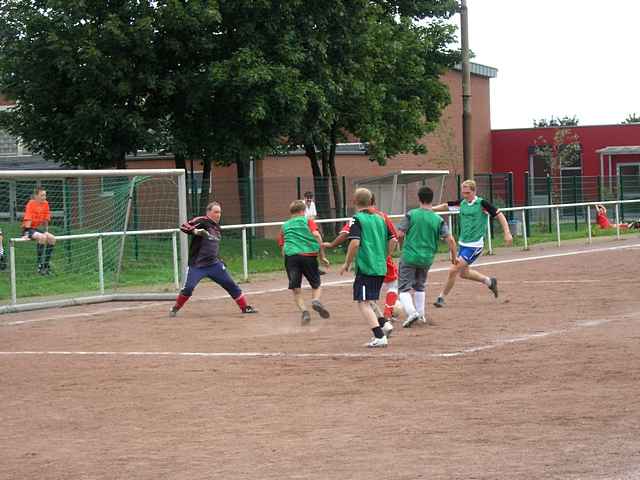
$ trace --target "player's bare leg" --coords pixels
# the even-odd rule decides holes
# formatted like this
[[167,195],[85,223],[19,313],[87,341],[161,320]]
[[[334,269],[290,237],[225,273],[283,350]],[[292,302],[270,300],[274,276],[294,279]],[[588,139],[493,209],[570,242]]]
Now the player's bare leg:
[[468,269],[468,266],[464,260],[460,257],[457,258],[457,263],[449,268],[448,275],[444,288],[439,295],[434,305],[439,308],[444,307],[445,303],[445,298],[450,292],[455,284],[456,279],[462,268],[467,267]]
[[483,275],[476,271],[469,268],[469,266],[467,266],[461,270],[460,275],[462,278],[478,282],[483,283],[491,290],[496,298],[498,297],[497,279],[493,277],[488,277]]
[[326,319],[330,317],[330,313],[325,307],[320,300],[322,290],[321,286],[316,289],[312,289],[312,306],[313,310],[317,312],[322,318]]
[[292,289],[293,297],[296,304],[301,313],[301,320],[303,326],[309,323],[311,319],[310,314],[306,307],[301,288]]

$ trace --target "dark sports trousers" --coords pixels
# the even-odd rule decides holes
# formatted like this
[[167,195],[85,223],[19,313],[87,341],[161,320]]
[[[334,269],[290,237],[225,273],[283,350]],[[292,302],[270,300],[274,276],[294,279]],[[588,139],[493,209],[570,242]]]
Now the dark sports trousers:
[[202,279],[207,277],[225,289],[234,300],[242,295],[242,291],[230,276],[223,262],[218,261],[213,264],[206,267],[189,267],[186,280],[183,288],[180,294],[187,296],[191,296],[195,288]]
[[320,287],[321,283],[321,278],[319,269],[317,256],[291,255],[293,256],[285,256],[285,267],[289,281],[289,289],[297,289],[301,287],[302,281],[302,277],[306,278],[312,289],[316,289]]
[[375,301],[379,300],[380,292],[382,288],[385,276],[371,276],[357,273],[353,285],[353,301],[368,301],[370,300]]

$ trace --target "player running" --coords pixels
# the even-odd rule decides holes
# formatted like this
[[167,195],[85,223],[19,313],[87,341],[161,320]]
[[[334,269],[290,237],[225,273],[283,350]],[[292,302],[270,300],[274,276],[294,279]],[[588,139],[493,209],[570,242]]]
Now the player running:
[[257,310],[248,304],[241,290],[228,273],[225,265],[219,258],[219,246],[222,236],[222,232],[219,224],[221,216],[221,207],[219,203],[213,201],[207,207],[205,216],[196,217],[182,224],[180,228],[183,233],[194,236],[189,249],[189,255],[187,277],[183,288],[177,297],[175,304],[170,311],[170,316],[175,317],[179,311],[190,298],[195,288],[202,279],[207,277],[225,289],[238,305],[242,313],[247,314],[257,313]]
[[[407,315],[402,327],[409,328],[416,321],[428,323],[425,314],[425,286],[429,269],[437,252],[439,240],[445,240],[449,247],[451,263],[456,264],[456,243],[450,233],[447,225],[440,216],[432,211],[433,192],[429,187],[423,186],[418,190],[418,196],[420,207],[409,211],[398,227],[399,233],[399,239],[402,245],[402,255],[399,265],[399,281],[400,301]],[[411,294],[412,289],[414,290],[415,304]]]
[[285,267],[289,281],[289,289],[293,291],[294,300],[302,314],[302,325],[308,324],[311,319],[310,313],[306,308],[301,289],[302,277],[306,278],[312,289],[312,308],[323,318],[330,318],[330,313],[321,302],[321,279],[318,264],[318,255],[324,266],[330,266],[324,252],[322,237],[314,220],[305,216],[305,201],[297,200],[291,203],[289,208],[291,217],[283,226],[279,237],[278,242],[285,260]]
[[487,226],[486,214],[496,217],[502,226],[505,245],[510,245],[513,241],[505,216],[497,209],[487,201],[476,195],[476,182],[472,180],[467,180],[462,183],[462,199],[446,203],[433,207],[433,211],[448,211],[450,207],[459,207],[460,235],[458,241],[459,247],[457,261],[449,270],[449,274],[443,290],[434,304],[437,307],[445,307],[445,298],[454,286],[458,274],[465,279],[483,283],[491,290],[496,298],[498,297],[498,286],[496,277],[487,277],[469,268],[482,253]]
[[[372,193],[372,203],[370,207],[371,211],[383,217],[388,228],[391,232],[394,243],[390,252],[386,259],[387,269],[383,284],[387,291],[386,295],[384,312],[381,312],[376,302],[371,305],[380,321],[391,320],[396,320],[393,316],[393,310],[398,298],[398,269],[391,256],[396,247],[397,243],[398,233],[395,226],[387,214],[377,209],[375,205],[375,197]],[[337,237],[331,242],[323,242],[324,249],[331,248],[335,248],[345,242],[349,239],[350,229],[354,219],[352,218],[342,227]]]
[[353,285],[353,298],[358,304],[358,308],[362,316],[369,324],[373,332],[374,336],[366,346],[371,348],[386,347],[388,343],[388,336],[393,329],[391,322],[378,318],[372,305],[379,299],[380,292],[387,270],[386,258],[395,247],[396,242],[383,217],[371,210],[372,193],[364,188],[358,188],[354,194],[354,201],[357,212],[354,216],[349,235],[350,242],[344,264],[340,270],[341,275],[348,271],[354,261],[356,275]]

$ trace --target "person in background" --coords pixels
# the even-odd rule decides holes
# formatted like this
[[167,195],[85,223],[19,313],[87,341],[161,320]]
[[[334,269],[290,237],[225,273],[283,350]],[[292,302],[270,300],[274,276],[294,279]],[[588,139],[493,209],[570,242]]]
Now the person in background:
[[304,214],[306,218],[315,219],[317,216],[317,212],[314,200],[314,195],[312,191],[308,191],[304,193],[305,210]]
[[23,232],[23,237],[37,241],[37,271],[42,275],[48,275],[51,273],[50,268],[50,263],[56,240],[55,236],[48,231],[48,226],[51,219],[51,215],[49,205],[47,201],[47,193],[45,189],[41,188],[37,188],[33,196],[26,205],[22,225]]

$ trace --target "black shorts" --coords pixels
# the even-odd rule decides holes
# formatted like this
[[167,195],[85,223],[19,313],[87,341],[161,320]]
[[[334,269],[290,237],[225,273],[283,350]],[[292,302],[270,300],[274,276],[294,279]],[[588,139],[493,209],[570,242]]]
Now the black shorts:
[[376,276],[366,275],[357,273],[353,285],[353,297],[354,301],[366,301],[371,300],[375,301],[379,300],[380,292],[382,288],[385,276]]
[[294,256],[285,256],[285,267],[289,281],[289,289],[296,289],[301,287],[303,275],[307,279],[312,289],[320,288],[321,282],[317,256],[292,255]]
[[41,233],[41,234],[45,233],[41,231],[41,230],[33,228],[24,228],[22,234],[30,239],[32,239],[34,234],[37,233]]

